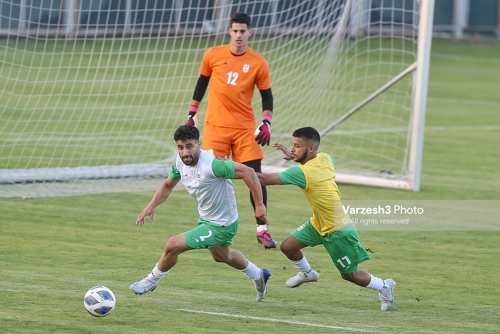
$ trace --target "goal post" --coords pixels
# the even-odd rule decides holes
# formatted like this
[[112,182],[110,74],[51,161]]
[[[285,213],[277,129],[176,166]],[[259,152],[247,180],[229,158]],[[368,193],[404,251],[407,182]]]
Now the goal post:
[[[419,191],[434,1],[311,0],[279,0],[143,1],[93,2],[89,0],[48,0],[40,2],[0,3],[0,197],[64,196],[89,193],[155,190],[167,173],[177,153],[172,134],[179,125],[184,124],[203,54],[210,46],[229,43],[228,29],[230,16],[236,12],[247,12],[252,18],[253,35],[249,41],[250,46],[266,58],[270,66],[275,102],[271,142],[290,143],[291,133],[298,127],[313,126],[323,135],[320,150],[335,155],[338,182]],[[264,170],[280,170],[285,166],[280,152],[264,146]],[[253,102],[258,121],[261,113],[260,96],[256,91]],[[206,96],[199,111],[201,133],[206,103]]]
[[413,93],[412,110],[413,115],[410,125],[411,140],[409,164],[409,171],[408,182],[410,189],[417,191],[420,190],[420,184],[423,150],[423,146],[427,97],[430,62],[430,55],[432,39],[434,8],[434,0],[422,2],[421,14],[418,33],[419,33],[417,59],[417,66]]
[[[392,171],[384,170],[376,176],[362,175],[345,172],[337,173],[337,182],[342,183],[405,189],[420,191],[420,183],[426,108],[428,79],[430,62],[430,54],[432,39],[432,30],[434,10],[434,1],[422,1],[419,14],[417,50],[416,61],[360,102],[320,132],[321,136],[326,135],[349,117],[407,75],[414,72],[411,108],[411,116],[409,124],[409,147],[408,176],[400,179],[392,177]],[[352,14],[353,22],[353,28],[351,36],[357,34],[357,23],[361,21],[356,19],[358,13],[364,13],[363,6],[368,2],[358,1]]]

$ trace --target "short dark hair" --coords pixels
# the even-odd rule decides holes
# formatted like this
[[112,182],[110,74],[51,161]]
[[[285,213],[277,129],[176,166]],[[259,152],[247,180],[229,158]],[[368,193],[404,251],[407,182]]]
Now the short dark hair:
[[236,13],[232,16],[231,21],[231,27],[233,23],[246,24],[248,29],[250,29],[251,25],[251,20],[250,16],[245,13],[243,13],[239,12],[241,13]]
[[199,131],[195,126],[189,125],[182,125],[175,131],[174,135],[174,139],[175,141],[182,140],[182,141],[189,140],[194,140],[192,139],[199,141],[200,135]]
[[293,132],[292,136],[297,138],[301,138],[308,142],[310,142],[316,147],[318,147],[320,143],[320,135],[317,130],[312,127],[305,127],[297,129]]

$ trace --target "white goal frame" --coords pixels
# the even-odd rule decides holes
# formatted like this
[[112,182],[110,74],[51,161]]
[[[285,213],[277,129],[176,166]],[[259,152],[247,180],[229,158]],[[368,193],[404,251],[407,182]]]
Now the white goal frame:
[[[346,171],[337,167],[337,182],[340,183],[420,191],[420,186],[429,71],[433,26],[434,0],[414,0],[415,7],[419,3],[416,61],[357,103],[331,123],[329,119],[317,127],[323,139],[347,119],[358,112],[362,114],[365,107],[403,79],[411,78],[412,84],[410,115],[407,132],[407,148],[404,154],[404,175],[395,175],[389,170],[383,170],[377,175]],[[86,193],[116,191],[128,191],[127,187],[119,186],[120,182],[129,180],[146,179],[144,188],[140,186],[132,188],[138,190],[154,190],[158,184],[150,180],[166,177],[171,161],[155,158],[150,162],[115,165],[66,167],[38,168],[0,169],[0,196],[35,196],[62,196]],[[140,29],[134,30],[130,20],[131,0],[125,1],[127,13],[125,24],[122,28],[113,30],[85,29],[79,30],[76,20],[79,10],[73,0],[62,0],[65,13],[62,29],[31,29],[22,18],[17,29],[0,30],[0,36],[4,38],[13,38],[17,41],[53,39],[62,39],[71,41],[116,38],[140,39],[145,32]],[[367,8],[371,7],[371,0],[345,0],[337,28],[331,37],[330,47],[336,48],[347,37],[362,34],[370,23],[368,14],[356,15],[357,12],[368,13]],[[227,0],[215,1],[213,20],[206,28],[197,26],[184,28],[184,35],[220,37],[227,33],[227,23],[232,2]],[[168,27],[153,32],[155,38],[177,35],[180,25],[182,1],[178,0],[172,3],[173,20]],[[321,23],[323,19],[321,9],[329,6],[327,0],[317,0],[316,16],[318,21],[317,25],[304,28],[304,38],[321,36]],[[256,30],[255,36],[263,36],[272,40],[282,33],[281,28]],[[279,3],[275,0],[268,3],[273,12],[265,13],[273,23],[277,20],[275,11]],[[275,160],[272,165],[263,166],[264,171],[283,170],[283,164]],[[176,125],[184,120],[179,111],[179,116],[168,115]],[[112,184],[108,190],[95,185],[100,181]],[[277,121],[287,110],[278,110],[276,117]],[[82,192],[77,191],[76,183],[84,184]],[[61,191],[65,184],[70,184],[69,190]],[[43,187],[57,189],[45,193]],[[179,108],[177,101],[173,108]],[[336,52],[329,48],[326,52]],[[395,32],[402,35],[405,31]],[[21,189],[20,193],[13,189]]]

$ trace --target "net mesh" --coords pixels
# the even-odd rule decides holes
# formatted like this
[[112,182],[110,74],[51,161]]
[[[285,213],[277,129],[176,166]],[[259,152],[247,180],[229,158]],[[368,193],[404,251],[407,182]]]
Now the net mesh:
[[[0,196],[62,196],[85,193],[148,190],[156,189],[174,161],[177,151],[172,137],[176,128],[185,122],[203,53],[211,46],[229,43],[229,17],[236,12],[247,12],[252,18],[253,35],[248,44],[266,58],[270,65],[275,107],[272,126],[272,142],[290,143],[292,130],[304,126],[313,126],[323,134],[320,149],[335,156],[338,172],[378,176],[381,170],[390,170],[393,177],[406,179],[408,171],[408,152],[413,86],[413,75],[407,75],[333,128],[329,126],[416,61],[417,48],[418,4],[413,1],[348,1],[222,1],[52,1],[1,3],[0,57]],[[282,155],[271,147],[263,147],[266,166],[282,166]],[[256,91],[253,102],[258,123],[261,115],[260,94]],[[202,133],[206,96],[199,111],[200,129]]]

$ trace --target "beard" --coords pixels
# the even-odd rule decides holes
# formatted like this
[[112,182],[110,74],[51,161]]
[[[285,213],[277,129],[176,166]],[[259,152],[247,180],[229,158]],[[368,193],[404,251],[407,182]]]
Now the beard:
[[294,154],[295,158],[294,159],[295,162],[301,163],[306,159],[307,155],[307,151],[305,151],[300,157]]

